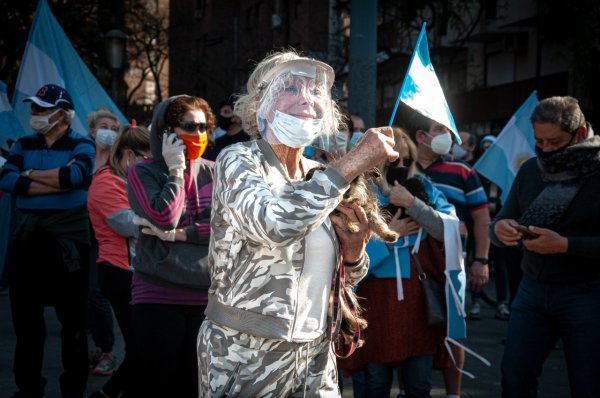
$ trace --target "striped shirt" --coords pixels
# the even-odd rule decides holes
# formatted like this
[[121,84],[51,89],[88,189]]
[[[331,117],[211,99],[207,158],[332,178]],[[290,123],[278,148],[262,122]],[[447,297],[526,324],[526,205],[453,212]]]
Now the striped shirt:
[[477,210],[488,207],[488,201],[480,179],[474,169],[465,162],[457,161],[453,161],[446,157],[440,157],[424,170],[417,162],[422,172],[426,174],[433,182],[435,187],[442,191],[450,203],[455,206],[458,218],[462,221],[467,221],[469,213]]
[[[66,133],[55,142],[52,146],[48,147],[42,134],[37,133],[20,138],[14,145],[7,161],[0,171],[0,190],[14,194],[16,198],[16,208],[24,210],[65,210],[85,205],[87,201],[87,191],[91,182],[95,153],[94,145],[90,138],[75,132],[70,127]],[[61,188],[68,191],[58,193],[30,196],[28,194],[29,187],[33,181],[29,178],[19,174],[23,171],[31,169],[36,170],[49,170],[59,168],[59,183]]]

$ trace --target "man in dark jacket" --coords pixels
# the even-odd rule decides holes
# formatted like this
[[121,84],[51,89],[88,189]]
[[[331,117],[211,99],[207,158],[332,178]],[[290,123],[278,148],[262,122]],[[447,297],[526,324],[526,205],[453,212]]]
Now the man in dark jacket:
[[43,359],[45,334],[44,305],[54,306],[61,325],[62,355],[64,371],[60,377],[60,386],[63,397],[83,397],[89,370],[85,322],[89,259],[89,236],[90,228],[87,207],[87,190],[90,184],[94,161],[94,145],[89,138],[72,130],[70,125],[75,113],[72,99],[68,92],[60,86],[49,84],[40,88],[35,95],[23,100],[31,103],[30,127],[36,132],[21,138],[14,144],[9,157],[0,174],[0,190],[11,193],[16,199],[16,219],[8,270],[12,316],[16,339],[14,366],[15,381],[19,391],[16,396],[43,397],[46,381],[41,374]]
[[503,397],[537,397],[537,384],[545,360],[559,338],[563,341],[572,397],[600,397],[600,342],[598,335],[600,324],[600,208],[597,204],[600,199],[600,137],[594,135],[582,112],[576,99],[569,97],[551,97],[540,102],[532,114],[537,156],[524,163],[516,176],[506,203],[490,227],[490,237],[497,246],[522,246],[524,252],[521,264],[524,276],[511,309],[506,345],[502,363],[502,379]]

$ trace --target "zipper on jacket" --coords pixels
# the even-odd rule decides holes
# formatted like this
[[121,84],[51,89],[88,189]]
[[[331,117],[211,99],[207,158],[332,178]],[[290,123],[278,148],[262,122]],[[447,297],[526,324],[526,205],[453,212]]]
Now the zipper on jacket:
[[299,298],[299,292],[300,280],[303,274],[304,266],[306,259],[306,235],[302,240],[304,244],[302,245],[303,251],[303,257],[302,255],[303,260],[301,270],[298,278],[296,292],[296,297],[295,304],[293,312],[293,319],[292,326],[289,333],[288,340],[291,341],[293,336],[297,319],[298,302]]

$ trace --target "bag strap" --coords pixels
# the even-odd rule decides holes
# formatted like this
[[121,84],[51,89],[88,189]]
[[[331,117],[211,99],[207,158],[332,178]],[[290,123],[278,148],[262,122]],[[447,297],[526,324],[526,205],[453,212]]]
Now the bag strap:
[[412,253],[411,252],[411,257],[414,259],[416,268],[417,268],[419,281],[420,280],[424,280],[427,278],[427,274],[424,271],[421,264],[420,260],[416,254]]

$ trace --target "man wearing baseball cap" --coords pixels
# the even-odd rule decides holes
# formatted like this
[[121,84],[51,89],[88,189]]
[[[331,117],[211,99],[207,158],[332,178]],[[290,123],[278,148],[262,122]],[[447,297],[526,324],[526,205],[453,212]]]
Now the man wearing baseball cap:
[[12,247],[8,263],[9,290],[16,341],[13,371],[19,392],[14,396],[43,397],[46,380],[42,375],[45,332],[44,305],[54,306],[61,325],[62,355],[64,370],[60,377],[60,386],[63,397],[84,397],[88,372],[87,336],[85,327],[88,280],[90,230],[87,206],[87,192],[94,164],[94,145],[89,138],[72,130],[71,123],[75,113],[72,98],[64,88],[53,84],[46,84],[33,96],[26,98],[23,102],[31,102],[30,126],[36,133],[20,138],[14,145],[6,163],[0,171],[0,190],[13,194],[16,199],[16,224],[11,243]]

